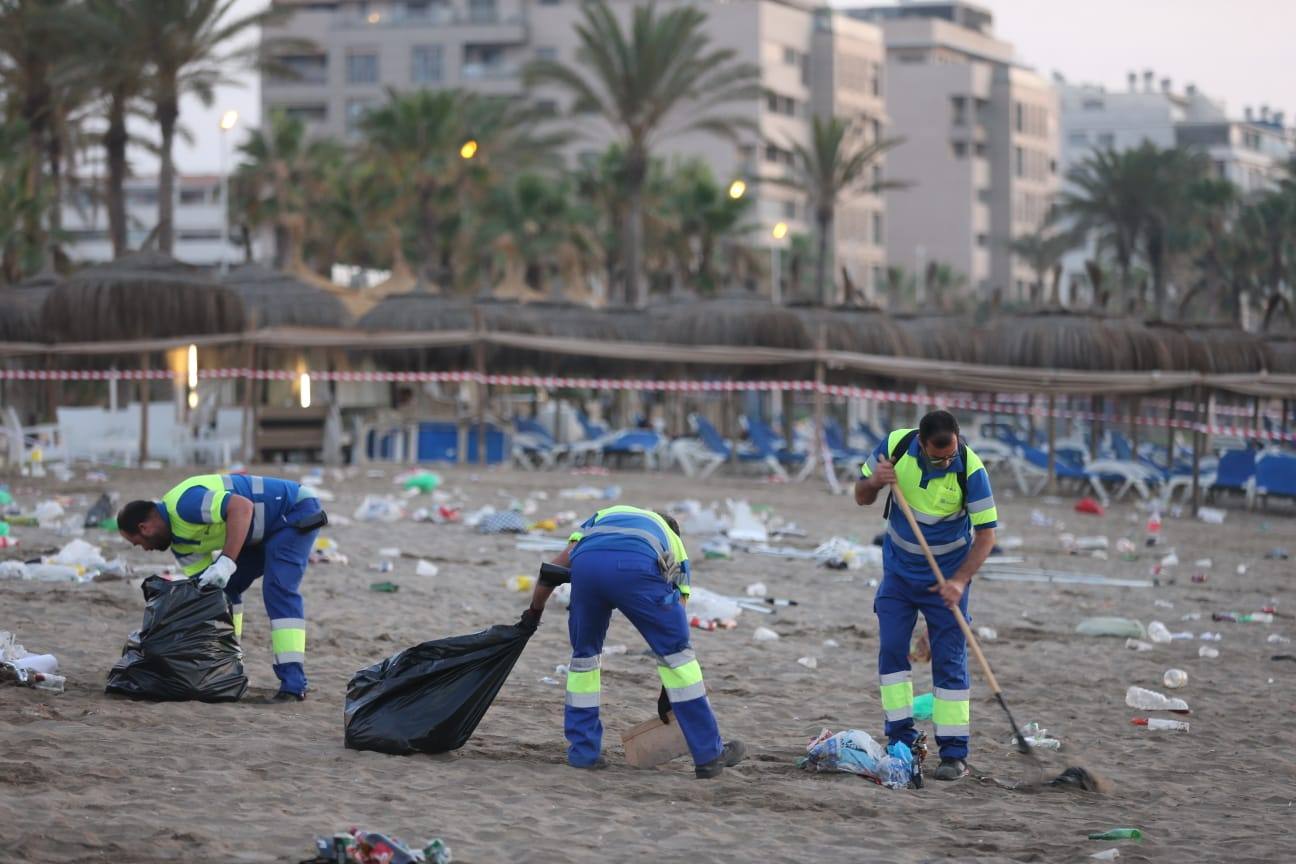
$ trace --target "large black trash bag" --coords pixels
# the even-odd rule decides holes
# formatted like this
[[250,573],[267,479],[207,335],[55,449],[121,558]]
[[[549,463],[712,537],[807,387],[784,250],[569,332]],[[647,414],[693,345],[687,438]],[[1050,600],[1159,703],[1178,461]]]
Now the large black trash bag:
[[234,633],[232,614],[223,591],[215,588],[201,589],[193,579],[172,581],[154,575],[142,584],[146,607],[141,630],[130,635],[121,658],[109,672],[106,692],[142,699],[177,701],[194,700],[209,702],[236,701],[243,695],[247,687],[240,645]]
[[438,753],[458,749],[469,739],[511,671],[531,635],[531,630],[514,625],[497,625],[479,632],[421,643],[356,673],[349,683],[345,711],[345,743],[348,748],[402,755],[418,752]]

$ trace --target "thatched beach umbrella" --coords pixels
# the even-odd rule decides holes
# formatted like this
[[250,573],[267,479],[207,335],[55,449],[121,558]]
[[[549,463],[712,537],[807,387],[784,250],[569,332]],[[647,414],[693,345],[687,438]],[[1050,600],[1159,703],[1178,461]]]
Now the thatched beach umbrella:
[[985,341],[984,361],[990,364],[1048,369],[1066,369],[1100,371],[1128,371],[1134,368],[1135,358],[1126,334],[1116,325],[1109,326],[1105,320],[1097,315],[1061,310],[1045,310],[998,318],[990,323]]
[[236,292],[219,284],[198,269],[157,252],[139,252],[79,271],[49,292],[41,309],[41,326],[47,340],[66,342],[85,342],[140,339],[153,339],[241,332],[247,323],[243,303]]
[[984,362],[984,335],[969,319],[948,315],[897,314],[893,316],[897,325],[907,338],[914,356],[923,359],[973,363]]
[[[582,304],[550,302],[518,304],[488,301],[478,303],[487,327],[492,331],[596,342],[661,342],[658,326],[660,315],[654,311],[616,307],[598,309]],[[588,355],[552,353],[496,346],[490,357],[493,367],[539,374],[600,377],[648,377],[662,374],[663,364],[611,359]]]
[[[422,332],[431,333],[472,330],[474,326],[473,307],[467,300],[422,291],[384,297],[358,321],[356,326],[363,331]],[[381,365],[391,369],[408,370],[458,371],[472,369],[473,357],[471,345],[442,348],[384,348],[376,346],[364,352]]]
[[1270,335],[1264,337],[1269,360],[1269,371],[1277,373],[1291,374],[1296,372],[1296,332]]
[[0,288],[0,342],[32,342],[43,341],[40,323],[40,310],[47,296],[62,280],[54,273],[43,273],[11,286]]
[[[1209,374],[1236,374],[1258,372],[1269,368],[1269,354],[1264,339],[1259,336],[1245,332],[1231,325],[1219,324],[1188,324],[1163,322],[1149,325],[1154,329],[1166,334],[1175,334],[1189,343],[1194,370]],[[1168,340],[1175,335],[1162,335]]]
[[250,322],[255,327],[283,326],[341,328],[351,324],[351,315],[337,294],[309,283],[290,274],[256,264],[249,264],[232,269],[221,281],[240,295]]

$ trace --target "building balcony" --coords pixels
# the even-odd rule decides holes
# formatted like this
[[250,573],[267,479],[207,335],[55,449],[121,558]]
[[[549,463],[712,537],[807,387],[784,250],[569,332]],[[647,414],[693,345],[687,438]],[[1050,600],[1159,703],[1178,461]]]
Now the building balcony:
[[367,17],[339,16],[334,19],[331,29],[351,33],[367,31],[434,29],[453,29],[455,37],[468,42],[484,42],[518,44],[524,43],[530,38],[526,17],[520,14],[504,15],[480,11],[469,14],[449,8],[431,7],[419,14],[397,11],[372,12]]

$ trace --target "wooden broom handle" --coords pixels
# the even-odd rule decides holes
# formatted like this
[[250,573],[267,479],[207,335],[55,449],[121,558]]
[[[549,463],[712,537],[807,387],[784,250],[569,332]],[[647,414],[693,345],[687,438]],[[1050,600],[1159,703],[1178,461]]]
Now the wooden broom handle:
[[[946,581],[929,547],[909,505],[897,484],[891,483],[891,490],[913,532],[917,538],[929,565],[939,585],[945,585]],[[980,666],[992,692],[997,695],[1001,693],[998,683],[976,639],[958,605],[952,607],[955,618]]]

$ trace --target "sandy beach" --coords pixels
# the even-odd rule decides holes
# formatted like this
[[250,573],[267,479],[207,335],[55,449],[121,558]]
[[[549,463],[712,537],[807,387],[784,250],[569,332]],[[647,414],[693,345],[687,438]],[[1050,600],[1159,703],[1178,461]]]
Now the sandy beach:
[[[311,857],[313,837],[357,825],[414,840],[443,837],[459,861],[1078,862],[1113,846],[1130,862],[1296,861],[1296,663],[1269,659],[1296,648],[1265,641],[1272,632],[1296,638],[1291,562],[1263,560],[1271,546],[1296,547],[1296,512],[1286,501],[1254,514],[1231,502],[1223,525],[1167,516],[1159,549],[1143,548],[1144,513],[1126,500],[1099,517],[1076,514],[1069,495],[1052,503],[1015,496],[999,478],[1000,536],[1022,536],[1026,561],[1051,569],[1140,578],[1172,547],[1182,563],[1163,572],[1158,588],[1121,588],[977,582],[970,601],[975,626],[994,627],[999,637],[984,647],[1019,721],[1037,721],[1064,742],[1062,752],[1045,755],[1051,774],[1078,763],[1109,778],[1107,794],[1003,789],[1029,773],[1012,747],[1009,727],[974,667],[972,770],[983,779],[894,792],[853,776],[806,773],[794,763],[820,729],[860,728],[882,737],[872,596],[876,569],[832,571],[810,562],[736,553],[733,560],[701,560],[701,537],[684,536],[696,563],[694,583],[733,596],[756,580],[801,604],[766,617],[744,612],[736,629],[693,633],[722,733],[746,740],[751,758],[713,782],[695,781],[688,759],[651,772],[625,766],[618,733],[653,715],[658,682],[644,643],[618,615],[606,643],[629,648],[603,662],[606,772],[577,772],[565,766],[560,665],[569,658],[565,610],[555,603],[469,745],[448,756],[395,757],[343,749],[342,712],[346,682],[356,670],[420,641],[515,621],[528,599],[504,586],[510,576],[535,573],[542,555],[517,549],[514,535],[484,536],[462,525],[357,523],[326,528],[350,562],[312,565],[304,581],[312,694],[301,706],[142,704],[104,695],[105,676],[143,612],[138,579],[79,585],[0,581],[0,624],[33,652],[54,652],[69,683],[63,695],[10,687],[0,689],[0,860],[52,862],[292,862]],[[602,504],[559,497],[565,487],[620,485],[622,502],[659,508],[674,500],[744,498],[805,529],[804,549],[837,534],[867,543],[881,530],[880,507],[861,509],[814,483],[777,485],[739,478],[697,480],[623,471],[606,476],[436,468],[469,509],[545,492],[534,519],[573,509],[582,519]],[[68,483],[10,479],[15,500],[28,508],[50,495],[159,497],[183,472],[111,471],[108,484],[87,482],[81,469]],[[1191,733],[1155,732],[1132,726],[1123,695],[1130,684],[1165,692],[1161,674],[1171,666],[1187,670]],[[1183,640],[1135,653],[1120,639],[1077,636],[1078,621],[1101,614],[1164,621],[1171,631],[1220,632],[1222,641]],[[273,688],[267,619],[256,586],[246,596],[245,665],[254,690]],[[397,493],[390,466],[383,477],[326,472],[330,513],[349,517],[365,494]],[[1058,546],[1061,532],[1133,539],[1138,561],[1066,555]],[[146,572],[170,563],[170,554],[140,552],[92,529],[84,537]],[[415,560],[401,557],[389,575],[369,571],[381,548],[394,545],[438,564],[437,576],[415,576]],[[28,558],[68,541],[51,530],[15,528],[22,545],[1,557]],[[1212,611],[1249,612],[1276,603],[1273,624],[1210,622]],[[1143,843],[1091,841],[1085,835],[1121,825],[1143,829]],[[915,692],[929,692],[929,665],[915,665]],[[754,642],[757,626],[773,627],[779,641]],[[369,591],[381,579],[398,583],[399,594]],[[1033,509],[1063,524],[1035,528]],[[1219,648],[1219,659],[1198,658],[1201,644]],[[796,660],[817,657],[813,671]]]

